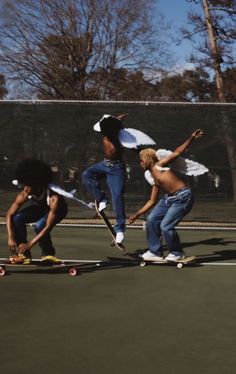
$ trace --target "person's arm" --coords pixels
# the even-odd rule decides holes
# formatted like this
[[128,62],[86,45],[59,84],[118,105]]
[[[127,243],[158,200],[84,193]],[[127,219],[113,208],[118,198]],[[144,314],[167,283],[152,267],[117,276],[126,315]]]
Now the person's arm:
[[128,114],[126,113],[122,114],[121,114],[117,116],[116,117],[116,118],[122,121],[124,119],[128,117]]
[[194,131],[191,135],[183,144],[176,148],[174,152],[173,152],[168,156],[158,161],[158,165],[160,166],[164,166],[167,165],[173,161],[185,152],[187,148],[191,145],[194,140],[199,138],[203,136],[203,132],[201,129],[197,129],[199,130]]
[[155,185],[152,187],[151,194],[149,200],[145,203],[143,207],[139,209],[136,213],[129,218],[129,223],[131,224],[140,216],[144,214],[149,210],[156,204],[158,197],[159,191],[159,187]]
[[9,250],[15,252],[17,249],[17,244],[15,240],[15,236],[14,229],[12,221],[13,216],[16,214],[21,207],[28,199],[28,195],[23,191],[21,191],[16,197],[15,201],[12,204],[7,212],[6,217],[6,223],[8,239],[8,244]]
[[48,216],[45,227],[30,241],[27,243],[21,243],[18,247],[18,253],[23,253],[28,250],[32,248],[36,243],[38,243],[41,238],[46,234],[51,231],[51,230],[54,225],[56,217],[60,197],[58,195],[54,195],[50,198],[49,207],[50,205],[50,210]]

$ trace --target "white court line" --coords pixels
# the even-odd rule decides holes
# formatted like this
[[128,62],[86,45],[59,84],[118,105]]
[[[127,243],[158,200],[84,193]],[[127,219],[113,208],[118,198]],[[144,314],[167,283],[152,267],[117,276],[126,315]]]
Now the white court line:
[[225,262],[202,262],[198,264],[202,265],[217,266],[236,266],[236,262],[229,263]]
[[[62,262],[67,263],[67,262],[72,263],[100,263],[103,261],[101,260],[76,260],[64,259],[60,259]],[[41,259],[37,258],[32,258],[32,261],[41,261]],[[0,261],[4,261],[8,258],[0,258]]]

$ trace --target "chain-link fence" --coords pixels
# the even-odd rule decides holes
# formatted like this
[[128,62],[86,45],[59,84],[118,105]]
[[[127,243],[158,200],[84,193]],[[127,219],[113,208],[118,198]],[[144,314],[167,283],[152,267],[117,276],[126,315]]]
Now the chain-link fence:
[[[206,104],[138,102],[96,102],[74,101],[0,101],[0,135],[1,139],[0,156],[0,191],[1,197],[0,214],[4,215],[10,203],[17,191],[11,182],[14,177],[14,169],[18,162],[27,157],[39,158],[49,163],[52,167],[55,177],[55,182],[67,190],[77,189],[79,198],[90,202],[92,198],[81,184],[81,172],[88,166],[103,159],[100,133],[93,132],[93,124],[106,113],[116,115],[123,113],[129,114],[123,126],[139,129],[147,134],[157,141],[157,148],[164,148],[172,150],[182,143],[195,129],[202,128],[205,133],[204,137],[192,145],[185,156],[204,164],[210,169],[209,173],[200,177],[189,178],[188,181],[194,191],[196,198],[196,204],[188,219],[201,220],[222,220],[227,221],[236,220],[236,209],[233,203],[233,175],[229,155],[234,155],[232,147],[236,146],[236,104]],[[125,196],[127,214],[131,213],[145,202],[151,189],[146,183],[138,163],[137,153],[130,150],[124,150],[127,176]],[[69,213],[70,217],[91,217],[94,212],[71,200]],[[227,144],[227,139],[231,139],[231,144]]]

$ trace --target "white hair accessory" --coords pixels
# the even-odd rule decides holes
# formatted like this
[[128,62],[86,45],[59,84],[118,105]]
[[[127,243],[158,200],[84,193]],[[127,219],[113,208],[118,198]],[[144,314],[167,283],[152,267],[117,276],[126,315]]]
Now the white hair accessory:
[[13,179],[15,180],[12,180],[12,184],[15,186],[19,186],[19,181],[17,179]]

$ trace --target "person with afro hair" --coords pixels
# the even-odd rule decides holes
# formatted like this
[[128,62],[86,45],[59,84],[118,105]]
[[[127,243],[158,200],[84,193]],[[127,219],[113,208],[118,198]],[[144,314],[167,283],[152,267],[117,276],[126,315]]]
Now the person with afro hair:
[[[50,189],[49,185],[52,180],[52,171],[50,166],[41,160],[33,159],[25,159],[16,166],[14,184],[22,188],[11,205],[7,213],[6,218],[8,238],[8,248],[15,254],[9,258],[12,263],[22,263],[26,264],[30,263],[31,257],[31,248],[38,243],[42,252],[42,261],[56,263],[59,261],[55,256],[55,249],[52,242],[50,233],[54,226],[62,220],[66,216],[68,209],[64,197],[55,192]],[[26,224],[35,222],[34,229],[36,234],[31,240],[27,241],[27,229]]]

